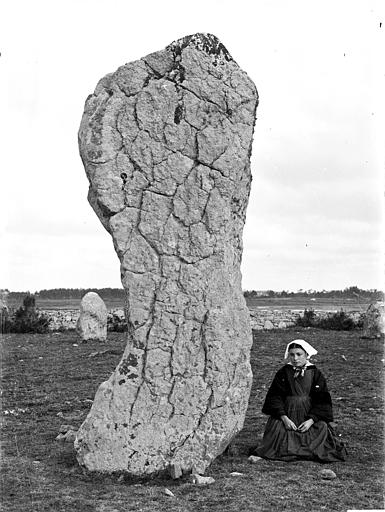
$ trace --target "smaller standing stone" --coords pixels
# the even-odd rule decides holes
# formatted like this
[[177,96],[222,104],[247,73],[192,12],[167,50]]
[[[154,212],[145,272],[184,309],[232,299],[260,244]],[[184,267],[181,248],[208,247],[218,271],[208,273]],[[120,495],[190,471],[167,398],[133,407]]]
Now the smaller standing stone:
[[80,314],[77,325],[77,330],[80,336],[83,341],[93,340],[100,341],[106,341],[107,337],[107,309],[103,301],[97,293],[93,292],[88,292],[83,298],[80,305]]
[[370,304],[366,312],[364,317],[363,336],[365,338],[379,338],[385,334],[385,305],[383,301],[378,301],[375,303]]
[[5,324],[7,320],[8,316],[8,298],[9,292],[6,290],[2,290],[1,288],[0,293],[0,333],[3,333]]
[[0,310],[4,309],[8,309],[8,297],[9,293],[8,290],[6,290],[0,289]]

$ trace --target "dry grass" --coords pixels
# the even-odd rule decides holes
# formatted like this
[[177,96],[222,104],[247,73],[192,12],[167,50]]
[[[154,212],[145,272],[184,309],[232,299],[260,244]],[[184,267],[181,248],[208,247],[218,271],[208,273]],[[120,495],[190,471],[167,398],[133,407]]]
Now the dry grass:
[[340,311],[341,309],[345,311],[356,311],[365,312],[371,301],[366,302],[361,299],[343,298],[326,298],[320,297],[313,301],[310,296],[299,297],[293,296],[295,297],[274,297],[268,298],[264,297],[254,298],[247,298],[246,300],[249,307],[254,308],[279,309],[296,309],[300,310],[309,309],[329,311]]
[[[361,299],[343,298],[318,298],[313,302],[310,297],[271,297],[247,298],[247,304],[251,307],[255,308],[284,309],[298,309],[300,310],[313,308],[319,310],[340,310],[341,308],[345,311],[358,311],[365,312],[370,302],[366,302]],[[42,298],[38,296],[36,299],[36,305],[39,309],[66,310],[77,310],[80,306],[80,299],[52,299]],[[124,306],[124,300],[118,297],[114,298],[105,298],[104,300],[108,309],[122,309]],[[22,300],[9,299],[9,306],[13,308],[17,308],[21,306]]]
[[[383,342],[360,339],[359,333],[306,330],[298,331],[288,330],[255,333],[252,354],[254,381],[245,427],[234,442],[239,452],[237,456],[223,456],[216,460],[207,473],[217,480],[212,486],[200,488],[184,480],[174,481],[159,478],[154,480],[126,479],[119,481],[117,476],[106,477],[84,474],[77,465],[72,445],[54,441],[61,424],[68,423],[78,427],[86,416],[98,384],[108,376],[121,357],[110,352],[101,357],[87,358],[90,353],[101,347],[95,343],[72,346],[78,342],[75,334],[25,335],[4,335],[2,341],[3,424],[2,431],[2,511],[112,512],[143,511],[173,512],[204,511],[220,512],[241,511],[345,511],[349,509],[383,509],[384,470],[383,449]],[[338,478],[332,481],[321,480],[318,473],[324,466],[311,462],[282,463],[264,461],[252,466],[247,460],[247,452],[262,432],[265,419],[260,412],[266,389],[279,365],[285,344],[295,337],[303,337],[319,349],[317,363],[327,376],[333,398],[338,432],[348,444],[349,458],[348,462],[326,465],[337,473]],[[124,334],[111,333],[106,348],[124,350]],[[163,495],[164,486],[170,488],[176,497]],[[233,471],[241,472],[244,476],[234,477],[229,474]]]

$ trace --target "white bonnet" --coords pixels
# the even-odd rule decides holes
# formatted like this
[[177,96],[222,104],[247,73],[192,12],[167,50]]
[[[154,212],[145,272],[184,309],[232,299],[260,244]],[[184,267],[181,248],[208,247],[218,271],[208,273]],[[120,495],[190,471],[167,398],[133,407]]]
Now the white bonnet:
[[288,356],[289,346],[294,343],[302,347],[305,352],[307,353],[309,358],[314,355],[318,354],[317,350],[312,347],[309,343],[304,340],[300,339],[296,339],[288,343],[286,349],[284,358],[286,359]]

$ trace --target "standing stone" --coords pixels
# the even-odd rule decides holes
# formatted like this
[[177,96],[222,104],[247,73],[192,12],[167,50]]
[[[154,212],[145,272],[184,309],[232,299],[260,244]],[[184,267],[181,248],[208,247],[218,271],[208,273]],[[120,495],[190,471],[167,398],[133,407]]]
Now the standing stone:
[[385,306],[383,301],[378,301],[375,303],[370,304],[364,316],[363,335],[364,338],[379,338],[385,334]]
[[8,298],[9,294],[8,290],[6,290],[0,289],[0,311],[4,310],[2,309],[8,310]]
[[8,297],[9,293],[8,290],[6,290],[0,289],[0,334],[1,334],[6,330],[6,326],[8,319],[9,315],[8,304]]
[[165,49],[123,66],[100,81],[94,93],[87,100],[79,134],[80,152],[90,184],[89,201],[112,238],[121,263],[121,279],[126,292],[126,313],[128,325],[128,341],[122,359],[110,378],[99,386],[91,411],[79,431],[75,445],[79,462],[90,470],[102,472],[125,471],[134,475],[150,474],[180,466],[182,472],[203,473],[212,460],[223,451],[243,425],[252,379],[249,356],[252,341],[249,317],[241,286],[242,234],[251,181],[250,158],[258,95],[253,83],[215,36],[197,33],[174,42]]
[[102,341],[106,341],[107,337],[107,309],[103,301],[97,293],[93,292],[88,292],[82,299],[80,306],[80,313],[77,325],[77,330],[80,336],[83,341],[93,340]]

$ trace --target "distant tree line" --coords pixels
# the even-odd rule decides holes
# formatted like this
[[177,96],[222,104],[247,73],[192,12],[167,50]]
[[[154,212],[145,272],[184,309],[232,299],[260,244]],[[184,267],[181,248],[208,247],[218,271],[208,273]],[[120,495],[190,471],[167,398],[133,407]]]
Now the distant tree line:
[[367,299],[371,301],[379,300],[383,300],[384,295],[383,292],[376,289],[366,290],[361,289],[356,286],[352,286],[341,290],[332,290],[328,291],[324,290],[320,291],[312,290],[298,290],[297,292],[268,290],[262,292],[253,290],[244,292],[245,298],[279,298],[300,297],[323,298],[344,298]]
[[[58,288],[54,289],[45,289],[37,291],[33,294],[36,298],[45,299],[54,299],[58,300],[63,299],[81,299],[85,294],[91,291],[99,294],[104,299],[124,299],[124,289],[116,288],[89,288],[85,289],[79,288]],[[22,300],[30,292],[9,292],[9,300]]]

